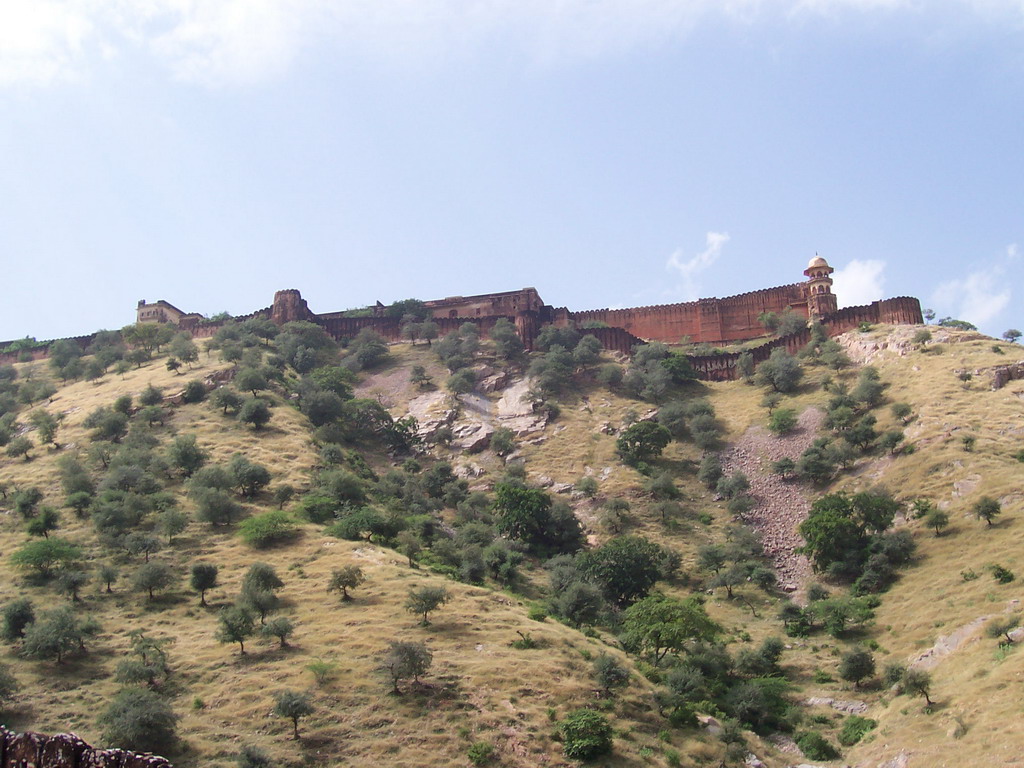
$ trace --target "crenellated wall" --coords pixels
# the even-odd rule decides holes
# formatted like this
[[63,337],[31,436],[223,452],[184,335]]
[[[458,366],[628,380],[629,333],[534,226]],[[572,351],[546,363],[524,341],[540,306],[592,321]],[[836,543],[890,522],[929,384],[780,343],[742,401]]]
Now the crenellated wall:
[[36,733],[14,733],[0,725],[0,768],[173,768],[172,764],[163,757],[150,754],[139,754],[117,749],[95,749],[74,734],[60,734],[49,736]]
[[[723,345],[766,337],[758,318],[762,313],[792,311],[809,318],[810,303],[819,309],[835,307],[835,296],[830,292],[832,267],[816,256],[804,273],[810,280],[721,298],[708,298],[690,302],[619,309],[598,309],[577,312],[545,305],[535,288],[465,297],[459,296],[425,302],[442,337],[467,322],[476,323],[485,337],[500,318],[513,322],[527,350],[532,350],[536,336],[545,325],[574,326],[600,339],[605,347],[628,355],[636,343],[657,341],[672,344],[687,342]],[[320,324],[336,341],[353,337],[365,328],[371,328],[389,342],[402,341],[402,319],[386,316],[386,307],[378,302],[371,317],[349,317],[343,312],[315,314],[296,288],[277,291],[272,306],[233,319],[237,321],[263,316],[280,325],[298,320]],[[827,313],[818,318],[832,336],[857,327],[861,323],[918,324],[924,322],[917,298],[899,297]],[[212,336],[224,323],[210,321],[194,313],[187,314],[162,300],[152,305],[139,302],[138,313],[162,311],[164,319],[200,338]],[[718,380],[735,378],[735,354],[691,358],[702,378]],[[807,341],[799,342],[800,333],[767,342],[754,350],[764,350],[763,359],[780,343],[797,349]],[[0,353],[0,362],[15,361],[19,353]],[[94,339],[92,335],[75,338],[84,348]],[[34,358],[46,357],[45,347],[31,351]]]
[[568,324],[573,321],[578,327],[593,322],[620,328],[642,339],[670,343],[679,343],[686,339],[695,343],[721,344],[747,340],[765,335],[765,331],[758,321],[758,316],[766,312],[782,313],[791,309],[807,317],[807,302],[804,282],[720,298],[709,298],[690,302],[621,309],[603,309],[574,312],[561,308],[555,311],[558,318],[555,324]]

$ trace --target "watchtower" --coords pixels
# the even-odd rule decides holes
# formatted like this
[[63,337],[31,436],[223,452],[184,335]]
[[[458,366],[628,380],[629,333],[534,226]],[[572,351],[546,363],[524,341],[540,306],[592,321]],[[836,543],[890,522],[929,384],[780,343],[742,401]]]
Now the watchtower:
[[819,318],[836,312],[838,308],[836,296],[831,292],[833,281],[830,275],[835,271],[824,258],[816,255],[809,263],[803,274],[807,277],[807,301],[808,313],[811,318]]

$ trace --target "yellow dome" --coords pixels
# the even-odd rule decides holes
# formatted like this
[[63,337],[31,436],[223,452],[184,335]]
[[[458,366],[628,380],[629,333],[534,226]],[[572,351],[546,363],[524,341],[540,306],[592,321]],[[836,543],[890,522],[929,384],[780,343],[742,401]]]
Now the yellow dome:
[[815,256],[809,263],[807,268],[810,269],[818,267],[827,267],[829,266],[826,260],[819,256]]

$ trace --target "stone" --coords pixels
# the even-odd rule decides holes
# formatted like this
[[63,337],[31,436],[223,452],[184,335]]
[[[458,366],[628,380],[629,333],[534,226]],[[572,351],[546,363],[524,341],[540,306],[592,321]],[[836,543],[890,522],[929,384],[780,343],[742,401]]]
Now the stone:
[[81,756],[86,750],[90,749],[88,744],[74,734],[57,734],[49,739],[43,746],[41,752],[41,764],[47,768],[75,768],[78,764]]

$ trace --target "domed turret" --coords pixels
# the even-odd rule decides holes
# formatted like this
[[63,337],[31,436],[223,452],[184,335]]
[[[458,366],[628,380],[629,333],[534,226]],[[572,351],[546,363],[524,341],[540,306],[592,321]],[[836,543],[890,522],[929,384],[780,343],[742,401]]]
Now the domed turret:
[[808,279],[807,284],[808,314],[813,318],[820,317],[831,314],[837,311],[837,301],[835,295],[830,291],[833,281],[830,275],[835,271],[825,259],[816,254],[810,261],[804,272]]

